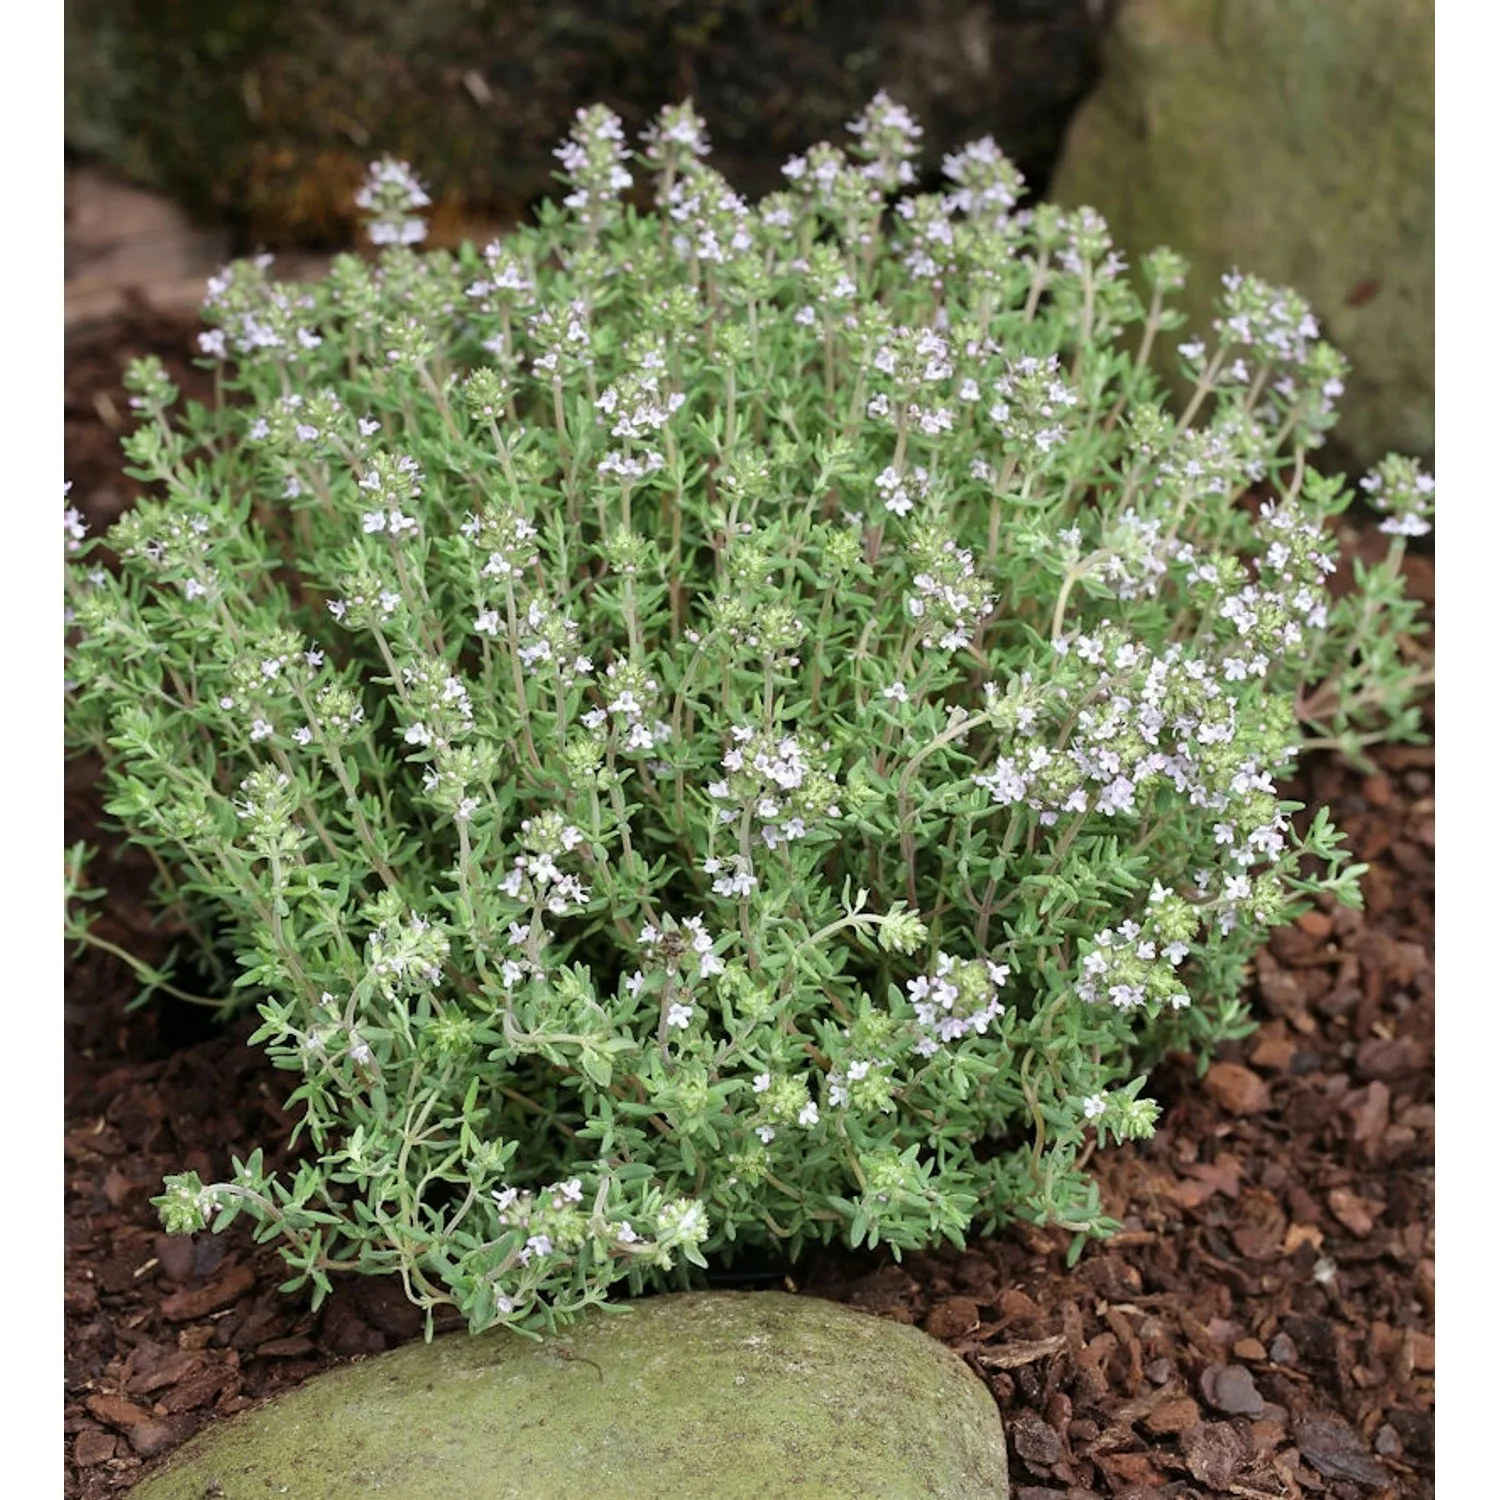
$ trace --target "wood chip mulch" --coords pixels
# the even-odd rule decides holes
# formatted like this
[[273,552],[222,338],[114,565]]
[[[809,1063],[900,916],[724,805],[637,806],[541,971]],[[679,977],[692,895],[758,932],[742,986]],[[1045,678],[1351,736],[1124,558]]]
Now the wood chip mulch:
[[[1107,1208],[1126,1227],[1068,1271],[1065,1234],[1019,1231],[966,1250],[906,1257],[823,1255],[795,1268],[796,1287],[922,1327],[962,1355],[993,1391],[1009,1426],[1014,1500],[1079,1500],[1080,1496],[1359,1500],[1434,1494],[1433,752],[1426,747],[1377,750],[1373,776],[1321,755],[1304,767],[1300,796],[1330,808],[1368,872],[1365,912],[1315,911],[1276,936],[1246,978],[1259,1032],[1225,1051],[1200,1081],[1187,1061],[1168,1062],[1152,1081],[1165,1116],[1153,1141],[1096,1158]],[[285,1080],[242,1044],[252,1022],[217,1035],[197,1016],[165,1004],[126,1014],[132,985],[113,961],[91,954],[71,963],[66,1018],[66,1222],[65,1495],[76,1500],[118,1495],[191,1434],[336,1364],[420,1336],[420,1319],[391,1281],[355,1278],[312,1314],[304,1297],[280,1294],[283,1263],[238,1226],[223,1237],[167,1238],[148,1202],[164,1173],[190,1167],[218,1177],[233,1154],[286,1137]],[[75,498],[100,526],[127,499],[109,416],[126,409],[117,374],[124,356],[154,349],[186,380],[184,325],[142,315],[117,329],[111,346],[70,357],[66,442]],[[106,876],[115,894],[99,931],[157,954],[166,946],[130,889],[131,861]],[[98,841],[86,762],[69,773],[69,837]],[[1431,559],[1410,558],[1413,590],[1431,602]]]

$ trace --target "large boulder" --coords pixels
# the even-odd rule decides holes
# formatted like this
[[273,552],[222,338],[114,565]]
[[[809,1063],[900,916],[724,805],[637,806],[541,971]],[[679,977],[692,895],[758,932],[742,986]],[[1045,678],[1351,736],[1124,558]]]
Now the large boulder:
[[232,216],[245,238],[274,247],[340,243],[349,236],[352,194],[366,162],[385,150],[408,157],[435,190],[437,238],[448,238],[475,219],[512,218],[554,186],[552,151],[578,106],[605,101],[637,128],[663,105],[691,95],[711,128],[716,163],[740,189],[756,193],[777,184],[784,158],[822,138],[843,139],[843,123],[882,86],[915,111],[928,130],[929,162],[935,168],[942,150],[990,132],[1031,173],[1045,177],[1073,107],[1093,80],[1104,8],[1097,0],[807,0],[771,5],[755,0],[445,0],[213,0],[65,0],[65,131],[70,148],[170,194],[205,218]]
[[137,1500],[252,1500],[283,1493],[308,1500],[569,1500],[581,1494],[603,1500],[751,1500],[795,1496],[802,1500],[1003,1500],[1007,1493],[1006,1450],[999,1413],[989,1392],[956,1356],[924,1333],[821,1300],[778,1293],[698,1293],[643,1299],[622,1316],[591,1315],[562,1335],[534,1342],[501,1330],[474,1338],[462,1333],[408,1346],[325,1374],[266,1405],[210,1430],[132,1491]]
[[1338,455],[1364,467],[1392,449],[1430,457],[1433,449],[1434,239],[1434,0],[1123,0],[1105,45],[1102,80],[1072,121],[1051,195],[1067,205],[1090,204],[1104,214],[1127,254],[1166,244],[1187,254],[1193,267],[1186,298],[1194,329],[1206,328],[1219,276],[1232,266],[1296,288],[1311,300],[1329,338],[1354,366],[1335,436]]

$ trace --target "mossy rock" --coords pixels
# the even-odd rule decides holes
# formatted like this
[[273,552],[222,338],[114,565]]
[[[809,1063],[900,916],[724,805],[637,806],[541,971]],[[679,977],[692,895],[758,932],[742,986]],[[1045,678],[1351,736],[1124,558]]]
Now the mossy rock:
[[361,0],[66,0],[65,127],[68,146],[170,195],[203,217],[232,218],[246,240],[275,248],[342,244],[352,234],[352,194],[367,161],[386,150],[411,160],[435,192],[435,240],[450,239],[481,219],[512,219],[555,186],[553,150],[579,106],[603,100],[638,128],[663,105],[691,95],[710,126],[717,166],[744,192],[779,186],[782,161],[821,138],[843,139],[843,124],[882,86],[916,111],[927,129],[928,163],[935,169],[942,151],[989,132],[1033,174],[1048,171],[1072,108],[1095,77],[1101,11],[1092,0],[868,0],[857,7],[838,0],[709,0],[424,0],[418,5]]
[[1430,459],[1434,440],[1434,3],[1426,0],[1124,0],[1105,43],[1102,79],[1071,124],[1051,194],[1059,203],[1092,205],[1107,217],[1118,243],[1133,257],[1164,243],[1188,256],[1192,269],[1184,300],[1191,329],[1207,328],[1219,276],[1233,267],[1297,289],[1311,301],[1328,337],[1353,364],[1333,441],[1338,456],[1365,467],[1393,449]]
[[537,1343],[499,1329],[481,1336],[447,1335],[342,1367],[207,1432],[132,1490],[133,1500],[257,1500],[283,1493],[301,1500],[508,1500],[667,1500],[762,1500],[770,1496],[817,1500],[1003,1500],[1008,1493],[1005,1444],[999,1411],[986,1387],[946,1347],[919,1331],[815,1298],[782,1294],[708,1292],[645,1298],[620,1315],[591,1314],[564,1334]]

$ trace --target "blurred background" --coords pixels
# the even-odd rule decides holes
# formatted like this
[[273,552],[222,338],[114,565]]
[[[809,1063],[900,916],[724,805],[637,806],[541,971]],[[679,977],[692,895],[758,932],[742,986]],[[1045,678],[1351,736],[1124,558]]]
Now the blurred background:
[[926,186],[934,185],[943,152],[989,133],[1023,169],[1035,196],[1099,208],[1131,258],[1163,242],[1186,253],[1193,268],[1186,299],[1194,326],[1206,326],[1219,275],[1233,265],[1302,290],[1354,367],[1332,458],[1363,469],[1391,448],[1433,458],[1433,0],[458,0],[65,0],[67,315],[70,451],[84,426],[112,429],[120,363],[149,349],[185,358],[204,278],[230,255],[268,248],[287,258],[281,274],[317,274],[329,253],[355,243],[351,196],[368,160],[387,151],[411,160],[433,193],[435,243],[485,235],[522,215],[554,187],[552,150],[578,106],[603,100],[637,130],[663,104],[691,96],[710,125],[715,165],[751,196],[779,184],[781,162],[818,139],[844,140],[843,123],[881,87],[909,106],[926,127]]

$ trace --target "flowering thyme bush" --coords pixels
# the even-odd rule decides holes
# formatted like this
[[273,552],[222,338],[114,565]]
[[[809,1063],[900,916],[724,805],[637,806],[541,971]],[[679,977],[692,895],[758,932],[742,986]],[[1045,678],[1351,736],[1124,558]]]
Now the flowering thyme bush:
[[[531,1331],[707,1255],[828,1240],[909,1249],[1021,1218],[1099,1235],[1110,1228],[1083,1167],[1097,1144],[1150,1133],[1142,1070],[1166,1048],[1207,1049],[1249,1028],[1237,997],[1247,956],[1317,891],[1358,898],[1323,814],[1299,832],[1275,788],[1304,735],[1352,750],[1382,732],[1415,733],[1413,617],[1397,572],[1404,537],[1425,527],[1432,482],[1395,458],[1365,484],[1397,536],[1347,599],[1329,602],[1330,520],[1352,493],[1305,464],[1331,423],[1344,366],[1296,295],[1233,275],[1211,337],[1176,346],[1194,391],[1174,417],[1149,366],[1186,268],[1167,250],[1144,258],[1144,303],[1093,211],[1017,210],[1021,177],[988,139],[947,157],[942,191],[914,192],[919,127],[878,96],[843,149],[823,143],[786,164],[787,188],[751,206],[705,163],[705,130],[688,105],[664,111],[634,159],[608,110],[583,110],[560,153],[567,198],[485,250],[420,253],[425,196],[404,164],[380,163],[361,194],[377,258],[339,257],[321,285],[278,285],[262,257],[211,281],[200,343],[225,400],[185,409],[158,363],[133,366],[132,471],[151,491],[98,546],[69,511],[69,735],[104,758],[112,816],[154,855],[175,924],[239,965],[234,991],[264,1018],[255,1038],[300,1081],[290,1098],[311,1151],[280,1177],[256,1153],[221,1184],[179,1175],[156,1202],[174,1232],[249,1214],[321,1296],[335,1270],[399,1271],[414,1301]],[[644,166],[655,210],[622,201]]]

